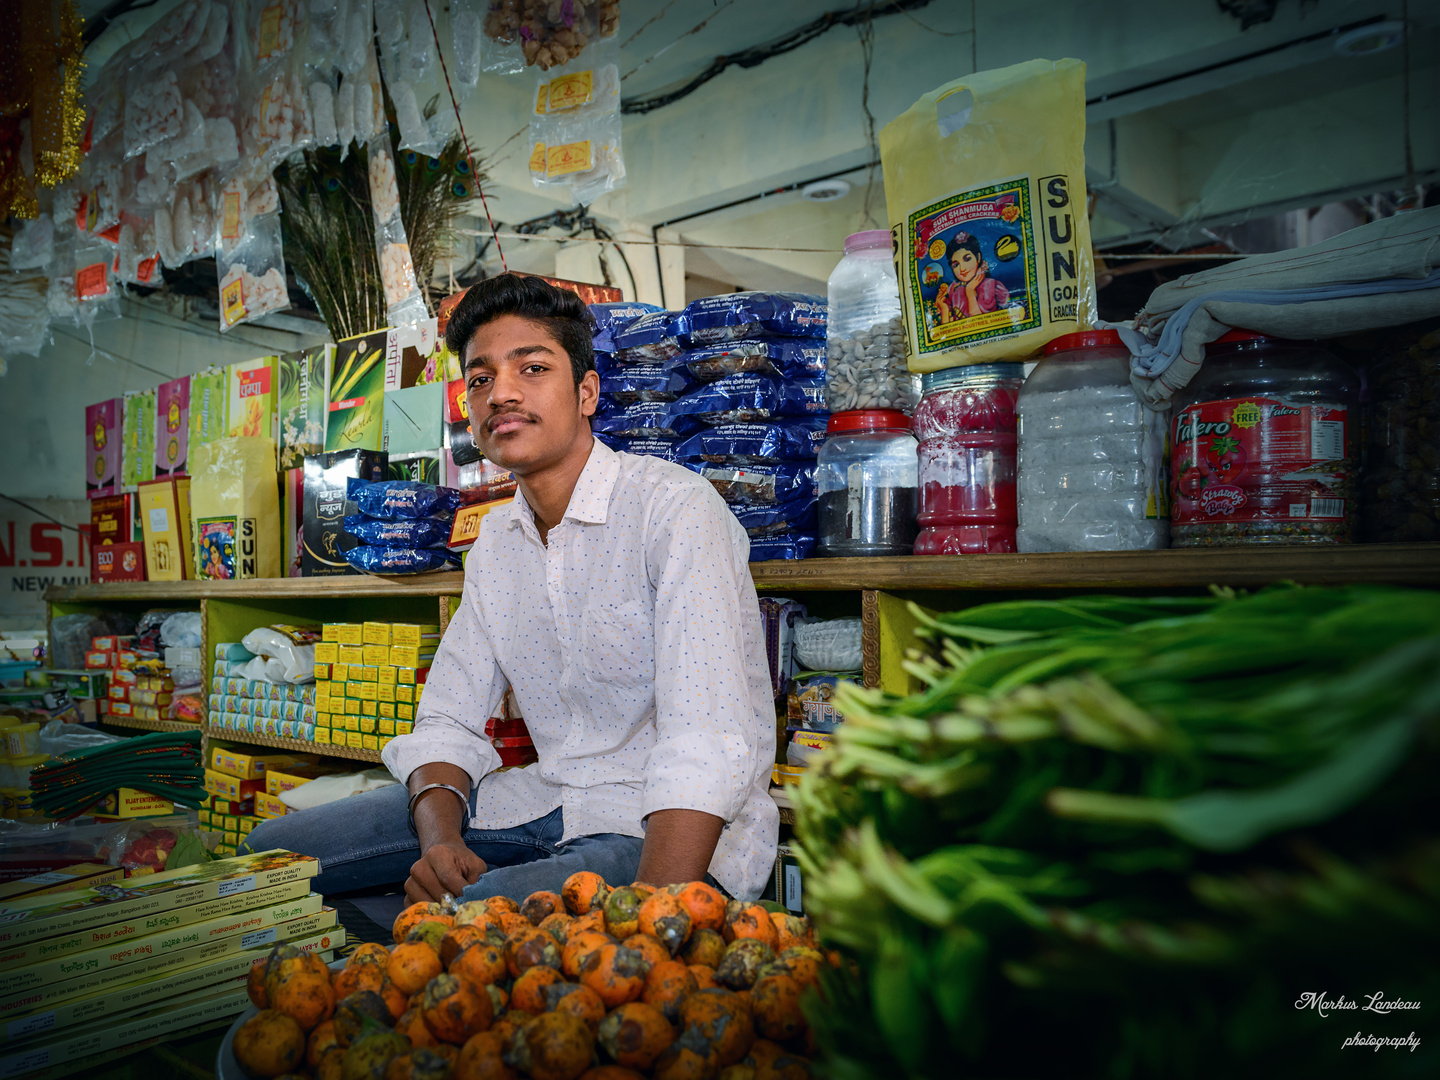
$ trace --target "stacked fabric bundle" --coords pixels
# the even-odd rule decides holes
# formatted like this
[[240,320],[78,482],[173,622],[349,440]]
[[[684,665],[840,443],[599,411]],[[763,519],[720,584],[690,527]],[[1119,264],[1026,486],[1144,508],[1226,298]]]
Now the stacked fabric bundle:
[[94,806],[121,787],[141,790],[184,805],[199,806],[204,798],[204,773],[200,745],[200,731],[179,733],[157,733],[67,752],[34,769],[29,778],[35,811],[59,819],[73,818]]
[[680,312],[652,312],[612,331],[614,366],[602,376],[601,386],[608,408],[595,422],[596,433],[610,446],[633,453],[660,455],[700,472],[716,486],[752,538],[751,559],[804,558],[814,548],[816,527],[815,459],[828,419],[824,395],[826,303],[823,298],[800,294],[748,292],[701,298]]
[[455,512],[463,503],[460,491],[412,481],[389,481],[374,483],[351,477],[347,482],[347,497],[357,505],[359,513],[345,516],[343,528],[360,542],[345,553],[346,560],[356,569],[377,574],[408,574],[448,568],[457,562],[446,546]]

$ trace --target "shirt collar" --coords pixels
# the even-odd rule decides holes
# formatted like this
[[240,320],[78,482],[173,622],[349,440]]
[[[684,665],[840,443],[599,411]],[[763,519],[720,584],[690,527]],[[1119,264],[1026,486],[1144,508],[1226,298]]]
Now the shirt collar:
[[[578,479],[563,518],[591,524],[604,524],[607,519],[608,506],[619,472],[618,454],[599,440],[595,439],[588,459]],[[510,511],[510,521],[513,526],[528,521],[533,525],[534,515],[522,492],[517,489]]]

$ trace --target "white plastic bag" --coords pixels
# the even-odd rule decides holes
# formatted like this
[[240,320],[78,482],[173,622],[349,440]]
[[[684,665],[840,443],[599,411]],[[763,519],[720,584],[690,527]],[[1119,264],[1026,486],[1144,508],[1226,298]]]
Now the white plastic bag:
[[247,230],[235,246],[223,246],[217,250],[216,259],[220,290],[220,330],[226,331],[242,323],[252,321],[268,313],[286,309],[289,305],[281,238],[280,215],[272,214],[251,221]]
[[258,657],[275,659],[283,665],[282,678],[286,683],[298,684],[314,682],[314,643],[319,640],[319,631],[282,624],[254,629],[242,638],[242,645]]

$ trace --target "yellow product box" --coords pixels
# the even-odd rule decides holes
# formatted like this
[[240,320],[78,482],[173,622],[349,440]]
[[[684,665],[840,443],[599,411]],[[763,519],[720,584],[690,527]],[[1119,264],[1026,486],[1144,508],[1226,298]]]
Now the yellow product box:
[[265,790],[268,795],[276,796],[302,785],[319,776],[326,774],[329,770],[316,766],[310,766],[288,772],[272,772],[266,776]]
[[377,730],[377,718],[366,716],[362,716],[359,720],[359,729],[362,734],[375,734]]
[[381,702],[394,702],[396,698],[396,685],[384,683],[377,684],[377,700]]
[[115,791],[108,795],[101,804],[97,812],[121,818],[141,818],[172,815],[177,810],[173,801],[145,791],[127,787],[120,787]]
[[409,721],[413,721],[414,717],[414,705],[403,703],[397,703],[396,708],[397,719]]
[[315,706],[317,713],[330,713],[344,707],[336,704],[336,700],[343,701],[343,698],[337,699],[333,698],[328,694],[322,697],[318,693],[317,696]]
[[352,679],[346,681],[345,688],[345,697],[358,700],[362,697],[361,690],[361,682],[357,679]]
[[397,720],[395,726],[397,736],[409,734],[413,731],[413,724],[408,721]]
[[363,701],[376,701],[379,697],[378,690],[379,684],[376,682],[360,682],[358,698]]
[[241,838],[238,828],[234,830],[228,830],[222,834],[224,838],[222,842],[232,847],[238,846]]
[[208,825],[211,823],[211,811],[205,808],[201,808],[197,812],[198,819],[201,824]]
[[338,662],[338,643],[326,640],[315,644],[315,663],[333,664]]
[[326,681],[330,678],[331,664],[317,662],[314,666],[314,676],[317,682]]
[[322,625],[322,641],[346,645],[358,646],[363,644],[363,624],[355,623],[333,623]]
[[239,819],[240,826],[239,831],[242,836],[248,835],[260,821],[259,817],[253,814],[241,816]]
[[382,645],[365,645],[363,649],[363,664],[367,666],[379,666],[387,663],[390,647]]
[[348,747],[359,749],[363,748],[363,736],[357,731],[347,732],[346,738]]
[[362,735],[362,748],[368,750],[377,751],[379,748],[378,737],[374,735]]
[[257,817],[264,819],[284,816],[290,810],[278,796],[272,796],[267,793],[261,792],[255,796],[255,812]]
[[393,736],[395,733],[395,723],[393,719],[388,719],[382,718],[378,720],[377,729],[378,734],[385,736]]
[[377,703],[378,715],[383,718],[394,719],[395,715],[395,703],[386,701],[381,701]]
[[394,685],[397,681],[398,670],[394,666],[387,663],[377,667],[378,677],[378,681],[383,684]]
[[387,737],[382,735],[378,737],[379,749],[382,750],[393,740],[393,737]]
[[331,673],[331,678],[332,686],[337,686],[346,682],[350,679],[348,665],[339,662],[332,664]]
[[313,755],[246,749],[215,741],[210,748],[209,769],[243,780],[262,780],[268,770],[314,763]]
[[361,665],[351,670],[351,678],[361,681],[374,682],[378,682],[378,665]]
[[312,736],[312,741],[319,745],[330,745],[332,741],[331,729],[327,727],[320,727],[316,726]]
[[411,667],[402,667],[397,669],[397,684],[417,685],[420,681],[419,676],[419,669]]
[[190,477],[172,477],[141,483],[138,489],[139,513],[142,524],[146,562],[145,573],[148,580],[178,581],[195,578],[190,532]]
[[233,857],[236,853],[235,847],[224,843],[219,843],[214,850],[214,854],[219,858]]
[[346,697],[344,704],[344,712],[348,715],[359,715],[361,710],[361,703],[359,699]]
[[397,685],[395,688],[395,700],[399,702],[410,703],[414,704],[414,687],[411,685]]
[[359,645],[343,645],[339,647],[337,663],[350,665],[359,665],[364,663],[364,647]]
[[361,701],[361,715],[364,717],[374,717],[378,715],[378,703],[373,701]]
[[388,646],[392,643],[391,636],[392,632],[390,623],[367,621],[363,624],[362,640],[364,645]]
[[391,639],[389,643],[393,646],[421,647],[429,643],[438,643],[440,636],[440,628],[438,624],[416,624],[394,623],[391,628]]
[[205,791],[209,794],[224,800],[241,802],[252,797],[256,791],[263,789],[264,783],[258,779],[240,779],[231,775],[206,768],[205,773]]
[[399,668],[413,668],[428,667],[433,659],[435,652],[433,644],[425,646],[392,646],[389,651],[389,663]]
[[123,867],[112,867],[99,863],[86,863],[67,866],[28,877],[0,884],[0,906],[23,899],[28,901],[36,897],[62,892],[73,889],[89,889],[109,884],[124,878],[125,874]]
[[234,831],[238,830],[238,815],[222,815],[218,821],[212,821],[216,828],[222,831]]

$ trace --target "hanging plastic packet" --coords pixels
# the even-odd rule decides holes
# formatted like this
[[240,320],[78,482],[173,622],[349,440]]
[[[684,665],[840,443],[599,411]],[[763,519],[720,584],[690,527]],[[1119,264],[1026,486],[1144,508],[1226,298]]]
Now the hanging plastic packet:
[[93,239],[77,245],[74,254],[73,286],[76,303],[76,319],[79,324],[87,326],[99,319],[118,317],[120,289],[113,273],[113,264],[116,248],[107,242]]
[[282,310],[289,306],[281,237],[280,215],[273,214],[252,220],[247,231],[234,247],[222,246],[216,256],[220,290],[220,329],[224,331],[272,312]]
[[416,549],[393,547],[384,547],[361,544],[346,551],[343,556],[351,566],[363,572],[381,575],[394,575],[415,574],[458,567],[460,563],[458,557],[443,549]]
[[379,521],[360,514],[346,516],[343,521],[344,530],[358,539],[361,543],[380,547],[423,548],[443,547],[448,539],[450,531],[450,523],[432,518],[401,521]]
[[609,353],[615,350],[614,333],[644,315],[660,312],[662,308],[652,304],[637,302],[593,303],[587,307],[594,322],[593,346],[596,351]]
[[827,412],[823,379],[783,380],[769,375],[746,372],[722,377],[673,402],[669,410],[672,417],[691,416],[707,424],[754,423],[782,416],[802,416]]
[[124,118],[124,153],[127,158],[142,155],[158,144],[179,135],[183,125],[184,113],[177,72],[172,69],[157,71],[145,66],[132,69],[126,88]]
[[879,138],[910,370],[928,372],[965,364],[1028,360],[1057,336],[1091,328],[1097,315],[1085,176],[1085,64],[1068,58],[1060,61],[1036,60],[955,80],[927,94],[883,129]]
[[701,476],[710,481],[727,503],[738,504],[769,505],[788,503],[796,499],[817,498],[815,462],[798,462],[786,461],[774,464],[754,465],[725,465],[706,463],[699,470]]
[[702,346],[767,336],[824,339],[826,331],[826,297],[795,293],[740,292],[700,298],[689,304],[684,311],[687,342],[692,346]]
[[600,375],[600,394],[621,406],[641,401],[674,402],[682,394],[696,385],[695,380],[683,371],[674,371],[661,364],[618,366]]
[[464,503],[461,493],[453,489],[409,481],[368,482],[362,479],[350,478],[347,482],[347,498],[355,503],[360,513],[374,519],[384,521],[412,521],[428,517],[447,520]]
[[373,56],[373,13],[372,0],[349,0],[343,27],[337,60],[341,73],[347,78],[357,78],[365,71],[368,56]]
[[680,437],[690,434],[702,426],[697,419],[687,416],[672,416],[670,412],[671,403],[660,401],[642,401],[626,406],[611,414],[592,419],[592,430],[620,437]]
[[597,119],[617,114],[620,110],[619,46],[611,39],[586,50],[578,59],[546,71],[538,79],[534,109],[534,116],[552,119]]
[[795,534],[787,536],[765,537],[750,540],[750,562],[756,562],[779,560],[801,560],[809,557],[814,551],[816,544],[816,535]]
[[18,221],[10,253],[10,270],[15,271],[45,268],[53,262],[55,255],[55,232],[52,217],[47,213],[42,213],[35,219]]
[[616,360],[624,364],[654,363],[667,361],[683,352],[682,338],[687,326],[682,312],[658,311],[644,315],[612,333]]
[[464,100],[477,86],[481,68],[481,44],[483,32],[481,10],[488,10],[488,0],[452,0],[450,22],[452,48],[455,59],[455,80],[461,89],[460,100]]
[[809,338],[739,341],[691,350],[675,357],[671,362],[673,368],[683,367],[697,379],[708,380],[742,372],[766,373],[788,379],[820,378],[824,376],[826,359],[825,346],[822,340]]
[[433,96],[434,42],[423,4],[412,0],[373,0],[380,67],[394,107],[400,149],[411,149],[427,156],[439,156],[443,149],[443,141],[429,123],[421,106]]
[[704,429],[687,439],[681,448],[683,455],[721,463],[771,463],[781,461],[804,461],[814,459],[826,437],[827,417],[807,417],[787,420],[771,424],[733,424]]
[[566,187],[577,203],[588,205],[600,196],[621,186],[626,176],[622,150],[622,125],[620,116],[617,114],[599,119],[563,120],[531,125],[531,144],[530,169],[532,180],[539,188]]
[[306,0],[306,21],[308,28],[307,51],[312,60],[325,64],[336,63],[344,41],[349,4],[346,0]]
[[401,219],[397,178],[388,136],[380,135],[370,140],[367,151],[369,184],[375,228],[375,238],[389,325],[402,326],[425,320],[428,313],[417,282],[403,223]]

